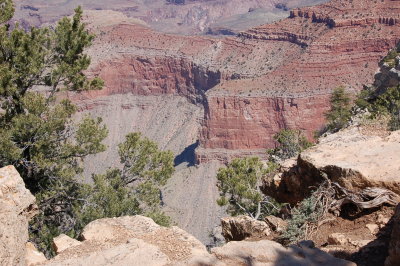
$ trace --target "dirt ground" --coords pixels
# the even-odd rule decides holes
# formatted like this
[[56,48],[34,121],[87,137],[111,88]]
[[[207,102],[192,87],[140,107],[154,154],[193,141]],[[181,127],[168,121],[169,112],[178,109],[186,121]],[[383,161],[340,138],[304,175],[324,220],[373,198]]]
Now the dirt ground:
[[[378,266],[383,265],[388,253],[388,249],[392,225],[391,219],[386,225],[382,225],[378,231],[373,233],[365,226],[368,224],[377,224],[378,218],[392,218],[394,211],[394,207],[383,206],[382,208],[372,209],[366,212],[353,215],[351,210],[342,217],[326,217],[329,218],[335,218],[319,227],[318,231],[314,233],[311,240],[315,242],[316,246],[338,257],[355,262],[358,266]],[[349,240],[346,245],[328,245],[328,236],[334,233],[341,233]]]

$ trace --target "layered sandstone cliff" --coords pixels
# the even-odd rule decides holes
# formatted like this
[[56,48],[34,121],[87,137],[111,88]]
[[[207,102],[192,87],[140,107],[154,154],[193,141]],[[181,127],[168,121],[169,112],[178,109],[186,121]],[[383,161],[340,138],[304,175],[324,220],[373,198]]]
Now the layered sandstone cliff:
[[[317,7],[294,10],[289,18],[276,23],[258,27],[242,33],[238,38],[215,39],[203,37],[188,37],[159,34],[141,26],[127,23],[106,27],[92,27],[101,33],[91,53],[94,57],[92,73],[100,75],[106,82],[106,90],[87,96],[90,98],[117,93],[130,93],[138,95],[170,94],[187,97],[190,101],[204,106],[205,113],[200,136],[199,162],[207,160],[207,153],[213,154],[213,150],[232,150],[255,151],[272,147],[274,143],[271,137],[282,128],[301,128],[309,137],[324,124],[323,113],[327,111],[330,92],[334,87],[345,86],[349,91],[356,92],[364,85],[372,83],[373,74],[381,57],[400,39],[400,30],[396,25],[389,23],[373,23],[372,19],[385,15],[392,17],[399,16],[399,1],[380,1],[369,6],[366,0],[351,1],[332,1]],[[370,24],[356,23],[330,23],[329,20],[352,19],[364,18]]]

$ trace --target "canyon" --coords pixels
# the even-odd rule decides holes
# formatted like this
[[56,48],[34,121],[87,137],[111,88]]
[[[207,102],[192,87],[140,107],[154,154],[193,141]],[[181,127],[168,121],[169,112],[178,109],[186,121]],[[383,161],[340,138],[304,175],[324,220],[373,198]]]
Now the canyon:
[[326,0],[253,0],[246,1],[236,0],[183,0],[179,1],[163,0],[117,0],[103,1],[83,0],[79,1],[75,0],[58,1],[34,0],[21,0],[16,2],[16,12],[15,20],[27,28],[30,26],[36,26],[55,23],[62,17],[71,15],[76,7],[80,5],[86,10],[108,10],[116,11],[147,24],[152,28],[163,32],[183,34],[200,34],[209,32],[215,34],[226,33],[231,34],[248,28],[267,23],[284,18],[289,14],[288,9],[325,2]]
[[[83,12],[90,31],[97,35],[92,47],[86,52],[93,58],[88,75],[101,77],[105,82],[104,90],[77,94],[67,94],[79,107],[81,116],[88,114],[102,117],[110,132],[106,142],[108,151],[92,157],[86,162],[86,177],[118,164],[116,148],[127,132],[140,131],[157,142],[162,149],[171,149],[176,155],[176,173],[163,190],[164,209],[183,228],[205,243],[209,241],[209,233],[225,212],[215,203],[218,196],[215,175],[218,168],[234,157],[256,155],[264,158],[266,149],[276,146],[272,136],[284,128],[299,128],[311,141],[315,132],[325,125],[324,114],[329,108],[329,99],[332,89],[343,85],[349,93],[355,94],[365,86],[371,84],[380,59],[400,40],[400,1],[387,0],[374,2],[363,0],[334,0],[314,7],[296,8],[287,13],[287,18],[268,24],[259,25],[227,37],[177,35],[164,32],[176,32],[176,20],[173,27],[164,19],[154,25],[158,17],[151,12],[151,18],[131,15],[134,9],[127,9],[128,3],[121,2],[108,10],[101,3]],[[35,22],[40,24],[50,23],[63,14],[48,10],[46,5],[39,1],[30,8],[23,8],[32,13],[43,12],[54,16]],[[187,29],[181,29],[181,33],[201,32],[214,22],[208,22],[199,28],[200,20],[184,24]],[[168,8],[187,8],[199,5],[215,7],[214,1],[188,1],[188,5],[168,5]],[[262,1],[248,1],[234,12],[244,13],[256,3],[260,9]],[[222,7],[215,9],[215,18],[221,13]],[[230,16],[234,15],[231,5],[226,12]],[[276,2],[263,1],[270,7]],[[162,16],[169,17],[167,8]],[[23,16],[25,11],[16,15]]]
[[356,93],[365,85],[371,84],[380,59],[399,41],[400,29],[395,24],[400,14],[398,1],[384,1],[366,6],[367,1],[334,1],[314,7],[292,10],[289,18],[242,32],[236,37],[219,38],[179,36],[159,33],[142,25],[129,23],[127,18],[111,25],[99,25],[97,16],[104,18],[107,12],[86,12],[92,31],[100,33],[89,53],[93,60],[90,75],[99,75],[105,82],[105,90],[78,96],[81,102],[117,94],[133,94],[142,96],[171,95],[187,98],[188,102],[204,109],[196,155],[198,163],[207,161],[207,153],[251,153],[274,147],[273,135],[283,128],[299,128],[311,139],[315,130],[320,129],[324,124],[323,114],[327,111],[330,93],[335,87],[344,86],[349,92]]

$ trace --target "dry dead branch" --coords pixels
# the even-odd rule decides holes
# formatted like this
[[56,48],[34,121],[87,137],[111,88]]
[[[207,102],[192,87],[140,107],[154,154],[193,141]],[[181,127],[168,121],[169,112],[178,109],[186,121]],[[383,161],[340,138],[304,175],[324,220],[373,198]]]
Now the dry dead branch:
[[397,205],[400,201],[400,196],[393,192],[387,189],[374,187],[366,188],[359,192],[354,192],[349,190],[342,187],[336,183],[331,183],[335,188],[337,192],[336,198],[330,207],[330,211],[334,213],[340,213],[340,211],[345,204],[354,204],[360,210],[373,208],[381,206],[384,204],[387,204],[393,206]]

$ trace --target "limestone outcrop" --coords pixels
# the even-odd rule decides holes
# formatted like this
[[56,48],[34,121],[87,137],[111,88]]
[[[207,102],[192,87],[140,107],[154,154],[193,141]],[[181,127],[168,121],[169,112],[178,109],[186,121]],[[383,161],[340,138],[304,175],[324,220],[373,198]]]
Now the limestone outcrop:
[[177,227],[165,228],[154,223],[152,219],[140,216],[100,219],[92,222],[85,227],[82,236],[83,241],[78,244],[75,243],[68,248],[61,250],[59,254],[45,265],[85,265],[89,264],[100,265],[129,265],[134,261],[139,265],[166,265],[172,263],[186,265],[196,256],[205,257],[209,255],[204,245],[192,236]]
[[61,253],[51,260],[40,265],[129,265],[133,262],[138,265],[213,265],[218,266],[233,265],[319,265],[351,266],[355,264],[336,258],[316,248],[304,245],[294,246],[287,248],[276,242],[263,240],[253,242],[245,241],[233,241],[221,247],[211,248],[211,254],[207,252],[205,246],[192,236],[184,231],[176,227],[169,228],[161,227],[148,218],[140,216],[110,218],[97,220],[86,226],[82,234],[82,242],[78,245],[72,246],[61,251]]
[[330,180],[336,182],[345,188],[356,191],[369,187],[378,187],[385,188],[392,191],[397,194],[400,194],[400,183],[398,180],[398,169],[400,161],[397,155],[400,148],[400,131],[395,131],[386,136],[371,135],[364,133],[362,127],[357,127],[353,126],[334,134],[329,135],[320,139],[318,144],[311,148],[300,154],[295,165],[284,172],[280,178],[278,193],[282,199],[286,199],[292,202],[297,200],[301,200],[308,195],[310,186],[314,186],[323,181],[322,173],[325,173]]
[[0,265],[25,265],[26,244],[28,240],[28,221],[36,212],[35,197],[25,188],[25,184],[19,174],[13,166],[9,166],[0,168],[0,249]]

